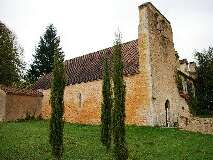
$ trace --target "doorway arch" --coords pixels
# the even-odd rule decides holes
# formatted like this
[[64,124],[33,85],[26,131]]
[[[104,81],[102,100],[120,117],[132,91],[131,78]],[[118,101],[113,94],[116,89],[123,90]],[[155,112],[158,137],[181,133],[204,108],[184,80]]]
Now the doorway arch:
[[169,113],[170,105],[170,101],[167,99],[165,103],[165,111],[166,117],[165,115],[166,120],[165,118],[166,122],[166,127],[169,127]]

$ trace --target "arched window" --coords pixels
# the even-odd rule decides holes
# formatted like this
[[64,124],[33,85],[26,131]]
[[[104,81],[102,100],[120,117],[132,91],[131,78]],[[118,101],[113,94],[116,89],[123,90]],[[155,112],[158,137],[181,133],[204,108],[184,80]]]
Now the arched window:
[[170,103],[168,99],[167,99],[165,103],[165,107],[166,117],[165,116],[166,120],[166,127],[170,126],[169,125],[169,115]]

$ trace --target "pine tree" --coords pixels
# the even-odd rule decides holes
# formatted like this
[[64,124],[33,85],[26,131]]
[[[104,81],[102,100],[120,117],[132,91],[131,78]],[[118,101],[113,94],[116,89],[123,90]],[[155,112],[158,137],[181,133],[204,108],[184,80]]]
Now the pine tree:
[[103,66],[103,76],[102,93],[103,99],[101,111],[101,141],[104,146],[106,146],[107,150],[110,148],[111,142],[111,115],[112,103],[111,90],[110,77],[110,73],[109,69],[108,60],[106,56],[105,55]]
[[23,54],[23,50],[18,44],[15,36],[7,27],[7,26],[0,21],[0,84],[9,85],[16,85],[21,82],[20,81],[22,77],[24,66],[24,64],[22,58]]
[[64,104],[63,100],[65,84],[65,76],[64,65],[63,60],[64,62],[64,56],[63,54],[59,52],[55,52],[54,57],[54,62],[52,75],[51,94],[50,101],[52,110],[51,114],[50,125],[50,138],[49,136],[50,143],[52,147],[52,154],[54,158],[54,159],[58,160],[61,159],[63,151],[63,131],[64,123],[63,119],[64,109]]
[[113,48],[113,82],[114,86],[113,89],[114,93],[113,106],[113,133],[114,151],[115,159],[118,160],[124,160],[128,159],[128,151],[125,140],[125,86],[123,76],[123,68],[122,56],[121,39],[120,32],[119,34],[116,38],[114,47]]
[[50,73],[52,72],[54,59],[54,53],[57,52],[62,53],[61,47],[59,46],[60,42],[60,38],[57,35],[57,31],[55,27],[54,27],[52,23],[51,25],[47,26],[46,30],[43,36],[41,38],[40,36],[40,41],[36,49],[36,52],[34,56],[33,54],[34,59],[33,63],[30,66],[30,68],[27,73],[27,77],[26,79],[32,83],[38,80],[39,77],[45,74]]

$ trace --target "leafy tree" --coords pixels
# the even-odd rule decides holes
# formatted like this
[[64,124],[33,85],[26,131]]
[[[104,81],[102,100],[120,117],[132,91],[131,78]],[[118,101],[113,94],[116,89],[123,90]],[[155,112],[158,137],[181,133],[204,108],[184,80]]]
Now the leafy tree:
[[123,76],[123,70],[122,53],[121,42],[120,33],[116,38],[115,43],[113,49],[113,80],[114,88],[113,86],[114,95],[113,104],[114,102],[113,111],[113,133],[114,151],[115,159],[120,160],[124,160],[128,159],[128,151],[125,140],[125,86]]
[[22,77],[24,67],[24,63],[22,59],[23,54],[23,50],[18,44],[15,35],[7,28],[5,24],[3,24],[0,20],[0,84],[9,85],[14,85],[20,82],[20,81]]
[[213,47],[209,47],[209,49],[202,52],[197,52],[195,53],[195,57],[197,61],[198,64],[197,69],[196,88],[196,94],[198,102],[197,107],[196,114],[212,114],[213,116]]
[[63,119],[64,109],[64,103],[63,98],[64,94],[65,82],[65,76],[64,65],[63,60],[64,62],[64,56],[61,52],[57,51],[55,51],[54,58],[53,70],[52,75],[51,94],[50,101],[52,110],[51,114],[50,125],[50,138],[49,136],[50,143],[52,147],[52,154],[54,158],[54,159],[58,160],[61,159],[63,151],[63,131],[64,123]]
[[108,61],[107,57],[105,57],[103,65],[103,78],[102,93],[103,99],[101,111],[101,141],[104,146],[106,146],[107,150],[110,148],[111,142],[111,122],[112,116],[111,118],[112,101],[111,90],[110,77],[110,73],[109,68]]
[[57,52],[62,53],[62,50],[59,44],[60,44],[60,39],[57,35],[57,31],[55,27],[54,27],[52,23],[51,25],[47,26],[46,30],[43,36],[41,38],[40,36],[40,41],[36,49],[36,52],[34,56],[33,54],[34,59],[33,63],[30,66],[30,68],[27,73],[27,80],[31,82],[32,83],[38,80],[38,78],[42,75],[52,72],[54,59],[54,53]]

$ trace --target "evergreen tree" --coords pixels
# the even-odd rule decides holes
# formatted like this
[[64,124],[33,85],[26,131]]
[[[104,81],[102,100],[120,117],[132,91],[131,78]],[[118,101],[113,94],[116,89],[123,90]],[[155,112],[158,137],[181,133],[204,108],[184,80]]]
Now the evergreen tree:
[[110,148],[111,142],[111,116],[112,102],[111,91],[110,76],[110,72],[109,68],[108,61],[107,57],[105,55],[103,66],[103,76],[102,93],[103,99],[101,111],[101,141],[104,146],[106,146],[107,150]]
[[41,38],[40,36],[40,41],[37,48],[36,47],[36,52],[34,56],[33,54],[34,59],[33,63],[30,66],[30,68],[27,73],[27,80],[31,82],[32,83],[38,80],[38,78],[42,75],[52,72],[54,59],[54,53],[57,52],[62,53],[61,47],[59,46],[60,42],[60,38],[57,35],[57,31],[53,25],[52,23],[51,25],[47,26],[46,30],[43,36]]
[[54,158],[54,159],[58,160],[61,159],[63,151],[63,131],[64,123],[63,119],[64,109],[64,103],[63,98],[64,94],[65,82],[65,76],[64,65],[63,60],[64,62],[64,57],[62,53],[60,52],[56,52],[55,50],[54,58],[54,62],[52,75],[51,94],[50,101],[52,110],[51,114],[50,125],[50,138],[49,136],[50,143],[52,147],[52,154]]
[[122,53],[121,42],[120,33],[116,38],[115,43],[113,49],[113,82],[114,86],[113,89],[114,93],[113,106],[113,133],[114,151],[115,159],[118,160],[124,160],[128,159],[128,151],[125,140],[125,86],[123,76],[123,70]]
[[0,84],[9,85],[17,85],[17,83],[19,83],[22,77],[22,72],[24,68],[24,64],[22,60],[23,52],[22,48],[17,43],[15,35],[0,21]]

